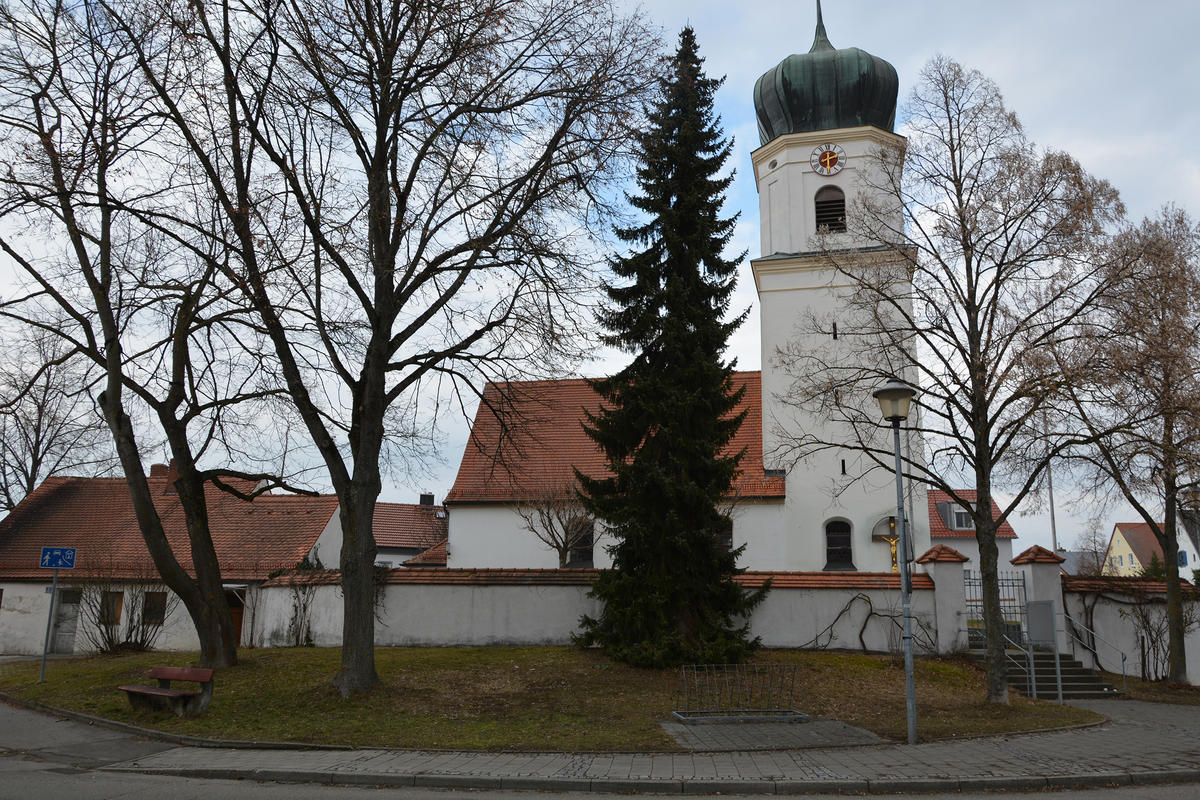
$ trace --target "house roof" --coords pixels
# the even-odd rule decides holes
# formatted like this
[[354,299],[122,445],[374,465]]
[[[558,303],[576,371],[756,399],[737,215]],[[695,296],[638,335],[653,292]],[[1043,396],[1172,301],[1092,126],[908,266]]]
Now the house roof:
[[448,539],[444,539],[411,559],[404,562],[404,566],[409,567],[446,567],[447,561],[447,551]]
[[[1131,523],[1115,523],[1114,528],[1114,535],[1119,530],[1142,566],[1149,566],[1155,557],[1161,561],[1163,551],[1150,525],[1143,522]],[[1108,550],[1112,549],[1112,538],[1110,537]],[[1160,527],[1165,523],[1159,523]]]
[[447,537],[447,519],[445,509],[441,506],[421,504],[377,503],[373,518],[373,533],[378,547],[428,549]]
[[[937,509],[938,503],[953,502],[947,493],[936,489],[929,489],[927,492],[930,529],[931,538],[966,538],[975,539],[975,530],[951,530]],[[997,539],[1015,539],[1018,535],[1007,520],[998,527],[997,534]],[[977,490],[955,489],[956,493],[965,500],[973,502],[977,497]],[[994,498],[991,503],[993,519],[1000,517],[1000,509]]]
[[[112,578],[143,578],[156,573],[141,535],[124,478],[50,477],[29,495],[0,523],[0,577],[19,579],[49,579],[50,571],[37,567],[42,546],[76,547],[77,555],[72,577],[87,578],[101,573]],[[206,487],[210,525],[224,580],[260,579],[276,569],[291,567],[308,554],[338,506],[336,496],[262,495],[248,502],[211,486]],[[192,569],[184,513],[177,495],[169,491],[167,468],[156,465],[147,478],[170,545],[185,568]]]
[[[575,486],[573,467],[594,478],[609,474],[603,454],[582,428],[585,412],[597,412],[602,401],[583,378],[486,385],[453,487],[445,499],[446,503],[490,503],[530,500],[547,491],[556,492]],[[748,498],[784,498],[784,477],[765,474],[762,449],[762,393],[760,372],[736,372],[733,377],[734,386],[746,386],[740,409],[748,414],[725,453],[735,453],[744,449],[740,472],[734,483],[734,494]],[[498,407],[515,413],[511,417],[522,421],[516,429],[506,425],[493,409]]]

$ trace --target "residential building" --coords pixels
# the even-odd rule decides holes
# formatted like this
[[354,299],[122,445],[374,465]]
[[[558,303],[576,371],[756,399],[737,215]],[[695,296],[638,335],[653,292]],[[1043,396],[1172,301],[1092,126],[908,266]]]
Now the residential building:
[[[1105,575],[1122,576],[1137,576],[1155,560],[1163,562],[1163,550],[1151,526],[1144,522],[1122,522],[1115,525],[1103,558]],[[1178,554],[1177,561],[1181,576],[1190,580],[1193,570],[1200,569],[1200,544],[1197,527],[1190,518],[1181,515],[1177,527]],[[1160,530],[1163,523],[1159,523]]]
[[[39,566],[42,547],[70,547],[76,550],[75,568],[59,571],[51,636],[52,652],[84,652],[95,648],[87,626],[103,622],[123,626],[146,623],[163,626],[155,644],[166,649],[192,649],[198,646],[189,617],[162,584],[140,532],[124,478],[51,477],[31,493],[0,523],[0,653],[41,653],[47,625],[53,571]],[[210,485],[206,490],[210,526],[239,641],[254,641],[254,610],[259,586],[276,574],[328,557],[336,567],[341,538],[337,497],[265,493],[248,502]],[[375,517],[382,560],[405,560],[419,554],[418,545],[434,546],[445,537],[444,510],[425,504],[380,504]],[[185,569],[191,569],[190,550],[184,517],[168,465],[153,465],[147,479],[171,547]],[[235,482],[236,488],[249,493],[255,485]]]

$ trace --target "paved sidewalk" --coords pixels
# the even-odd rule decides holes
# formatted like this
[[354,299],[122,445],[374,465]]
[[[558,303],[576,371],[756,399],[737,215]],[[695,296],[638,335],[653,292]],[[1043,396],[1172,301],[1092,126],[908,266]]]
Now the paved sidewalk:
[[[352,784],[493,789],[681,793],[776,793],[938,791],[997,789],[1034,789],[1058,786],[1200,781],[1200,708],[1111,700],[1079,703],[1112,718],[1112,723],[1086,729],[904,746],[895,744],[811,749],[671,754],[566,754],[228,748],[163,745],[125,734],[131,754],[101,765],[93,751],[77,764],[117,772],[157,773],[201,777]],[[0,747],[40,757],[74,764],[64,746],[45,752],[23,747],[25,725],[54,718],[0,704]],[[73,741],[95,728],[79,722],[53,722]],[[105,740],[121,735],[105,730]]]

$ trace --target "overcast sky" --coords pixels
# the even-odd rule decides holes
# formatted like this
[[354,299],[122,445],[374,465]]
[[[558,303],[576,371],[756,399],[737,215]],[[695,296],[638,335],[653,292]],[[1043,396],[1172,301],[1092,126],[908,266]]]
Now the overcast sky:
[[[925,62],[940,53],[993,78],[1032,139],[1042,146],[1070,152],[1094,175],[1109,180],[1120,192],[1132,221],[1154,213],[1163,203],[1173,202],[1200,216],[1200,91],[1196,82],[1200,75],[1200,2],[1176,1],[1059,0],[990,2],[919,0],[901,3],[863,0],[827,0],[822,4],[826,29],[834,47],[858,47],[889,61],[899,73],[901,108]],[[727,134],[734,136],[737,177],[728,198],[727,211],[742,214],[733,252],[747,250],[751,258],[758,256],[758,200],[750,168],[750,152],[758,146],[751,91],[758,76],[790,54],[809,51],[815,24],[815,0],[716,2],[700,0],[650,0],[640,4],[673,46],[679,30],[689,22],[695,29],[709,75],[727,77],[717,101]],[[749,263],[742,266],[737,304],[753,308],[749,322],[736,334],[730,349],[741,369],[760,369],[758,310]],[[445,465],[433,465],[420,485],[388,487],[384,499],[412,503],[418,489],[432,489],[440,500],[451,486],[466,436],[461,428],[450,432]],[[1020,546],[1051,543],[1045,514],[1014,519]],[[1070,544],[1090,512],[1058,507],[1059,544]],[[1132,519],[1128,510],[1115,508],[1103,518],[1107,531],[1118,517]],[[588,366],[588,375],[606,371],[612,362],[605,360]]]

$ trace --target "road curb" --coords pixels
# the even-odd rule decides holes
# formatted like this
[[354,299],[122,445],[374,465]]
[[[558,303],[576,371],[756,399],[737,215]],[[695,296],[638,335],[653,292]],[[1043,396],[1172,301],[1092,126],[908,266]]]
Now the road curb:
[[960,778],[905,778],[829,780],[748,780],[614,779],[561,778],[528,776],[512,777],[434,773],[353,773],[266,769],[101,767],[100,771],[162,775],[207,779],[246,780],[286,783],[317,783],[333,785],[439,788],[469,790],[538,791],[638,794],[681,794],[704,795],[727,794],[767,795],[850,794],[864,795],[949,793],[963,791],[1033,791],[1049,789],[1090,788],[1133,784],[1144,785],[1200,782],[1200,769],[1155,770],[1135,773],[1005,776],[980,776]]

